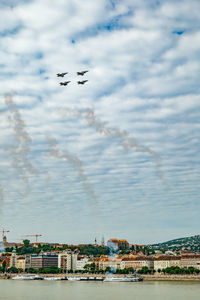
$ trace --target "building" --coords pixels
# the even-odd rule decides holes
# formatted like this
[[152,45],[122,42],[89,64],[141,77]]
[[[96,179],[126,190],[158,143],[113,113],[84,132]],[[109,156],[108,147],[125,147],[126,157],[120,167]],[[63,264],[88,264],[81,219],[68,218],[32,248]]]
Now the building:
[[29,254],[25,255],[25,269],[26,271],[30,268],[31,264],[31,256],[32,255]]
[[71,270],[75,271],[77,268],[77,260],[78,254],[77,252],[73,252],[70,250],[59,254],[58,257],[58,267],[65,271],[70,270]]
[[12,252],[12,254],[10,258],[10,266],[8,267],[18,267],[16,266],[17,264],[17,258],[16,249],[14,248]]
[[105,257],[95,258],[94,262],[95,262],[96,269],[101,270],[107,270],[105,269],[109,267],[114,270],[119,269],[123,269],[121,262],[122,262],[122,258],[117,256],[115,257],[111,257],[103,256]]
[[164,269],[168,267],[176,266],[180,267],[180,263],[181,257],[179,256],[169,256],[159,255],[161,256],[154,257],[154,270],[159,270],[160,268],[160,270]]
[[30,267],[34,269],[44,268],[45,269],[50,269],[52,267],[58,267],[58,255],[55,255],[50,254],[46,255],[31,255],[30,260]]
[[134,255],[136,256],[126,257],[122,258],[121,268],[123,269],[126,268],[132,268],[136,270],[140,269],[144,267],[149,267],[147,268],[152,269],[154,268],[154,264],[153,259],[154,258],[142,255],[138,256],[139,255]]
[[200,269],[200,255],[194,254],[189,254],[187,255],[182,255],[181,258],[180,263],[180,267],[183,268],[193,267],[199,269]]
[[14,247],[12,248],[18,247],[18,248],[23,246],[23,244],[22,243],[8,242],[7,243],[7,238],[4,234],[3,239],[3,243],[4,249],[6,248],[10,248]]
[[66,271],[66,264],[67,254],[65,253],[59,253],[58,256],[58,268],[63,269],[61,270]]
[[123,239],[109,239],[107,242],[108,247],[111,248],[118,250],[119,249],[128,249],[129,247],[129,242],[128,244],[127,240]]
[[39,245],[44,246],[49,246],[63,248],[63,245],[58,243],[54,243],[40,242],[34,242],[29,244],[34,247],[38,247]]
[[71,270],[75,271],[77,268],[77,259],[78,253],[70,252],[72,253],[68,253],[67,255],[66,262],[66,270]]
[[26,269],[26,257],[24,256],[19,256],[18,258],[17,256],[16,263],[16,268],[18,269],[22,269],[24,272]]
[[130,248],[135,250],[137,252],[145,248],[145,245],[133,244],[129,244],[129,246]]
[[78,255],[76,263],[76,270],[84,270],[85,265],[90,264],[94,261],[85,256],[82,256]]

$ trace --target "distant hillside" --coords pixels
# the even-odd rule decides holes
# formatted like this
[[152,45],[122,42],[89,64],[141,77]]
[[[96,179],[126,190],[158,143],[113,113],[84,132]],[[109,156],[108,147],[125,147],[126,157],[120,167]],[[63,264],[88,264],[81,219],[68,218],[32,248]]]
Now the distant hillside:
[[159,249],[176,251],[177,250],[187,250],[196,252],[200,252],[200,235],[195,235],[195,236],[180,238],[172,240],[162,243],[155,244],[149,245],[154,249]]

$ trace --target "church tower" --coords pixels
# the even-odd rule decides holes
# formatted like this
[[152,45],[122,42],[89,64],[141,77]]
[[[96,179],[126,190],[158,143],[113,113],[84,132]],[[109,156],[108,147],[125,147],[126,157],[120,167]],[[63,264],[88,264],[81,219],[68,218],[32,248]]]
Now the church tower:
[[102,237],[101,244],[102,248],[103,247],[105,246],[104,237]]
[[7,243],[7,239],[5,235],[3,237],[3,244],[6,244]]

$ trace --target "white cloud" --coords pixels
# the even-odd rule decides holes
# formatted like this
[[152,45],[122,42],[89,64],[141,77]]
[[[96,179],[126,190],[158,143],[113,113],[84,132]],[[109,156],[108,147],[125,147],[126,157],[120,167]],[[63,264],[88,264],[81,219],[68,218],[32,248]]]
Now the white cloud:
[[[5,33],[1,34],[0,54],[1,100],[0,104],[1,120],[1,135],[0,164],[3,171],[0,177],[0,184],[4,191],[4,222],[11,225],[14,219],[9,209],[11,203],[16,216],[15,227],[20,231],[24,227],[19,223],[24,215],[24,222],[32,221],[28,226],[30,232],[50,225],[48,220],[61,216],[59,221],[66,226],[71,226],[75,215],[80,221],[76,234],[68,235],[72,242],[80,240],[79,227],[82,226],[86,233],[82,236],[97,235],[91,223],[95,222],[90,205],[90,200],[73,165],[66,161],[47,156],[49,149],[45,138],[46,134],[56,138],[58,150],[63,153],[67,151],[81,161],[86,176],[97,197],[101,219],[106,231],[113,235],[118,229],[119,235],[125,235],[133,243],[132,236],[136,236],[140,240],[161,238],[158,232],[150,238],[146,228],[153,217],[152,229],[159,227],[163,230],[167,225],[166,238],[173,232],[182,233],[175,220],[169,217],[171,210],[175,209],[177,220],[182,224],[188,210],[199,210],[197,185],[199,181],[199,60],[198,1],[183,1],[177,10],[177,1],[160,1],[160,6],[153,1],[116,1],[114,5],[107,1],[63,1],[35,0],[28,3],[20,2],[10,10],[4,5],[1,10],[0,30]],[[11,91],[16,91],[14,99],[28,134],[32,140],[28,157],[37,172],[28,178],[29,192],[13,165],[13,156],[5,151],[6,147],[15,147],[15,132],[8,122],[9,112],[3,98],[4,94]],[[105,122],[105,128],[112,130],[126,131],[129,139],[141,146],[125,150],[118,136],[109,137],[104,135],[93,126],[89,126],[85,118],[76,114],[62,116],[60,112],[68,110],[76,111],[93,110],[98,121]],[[77,70],[90,69],[84,77],[90,80],[83,86],[77,85]],[[52,233],[46,239],[56,239],[57,226],[51,227]],[[69,71],[64,79],[56,78],[56,72]],[[160,178],[153,151],[160,157]],[[59,87],[59,82],[66,79],[72,80],[67,87]],[[134,228],[134,223],[143,224],[141,232]],[[39,207],[43,213],[41,219],[37,216]],[[193,232],[198,221],[194,215]],[[163,221],[163,211],[168,212]]]

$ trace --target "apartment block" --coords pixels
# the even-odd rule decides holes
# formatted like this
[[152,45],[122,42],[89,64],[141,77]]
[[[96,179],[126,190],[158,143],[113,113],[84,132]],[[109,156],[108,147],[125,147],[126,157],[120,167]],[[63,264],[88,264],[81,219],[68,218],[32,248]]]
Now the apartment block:
[[30,267],[34,269],[45,268],[43,269],[48,269],[54,266],[54,267],[58,267],[58,255],[31,255],[30,260]]
[[77,261],[78,253],[75,253],[71,251],[66,251],[68,252],[60,253],[58,256],[58,267],[64,270],[71,270],[75,271],[77,268]]
[[200,269],[200,255],[196,254],[189,254],[187,255],[182,255],[181,258],[180,263],[180,267],[183,268],[193,267],[199,269]]
[[140,255],[142,256],[138,256],[126,257],[122,259],[121,267],[122,269],[127,268],[132,268],[136,270],[141,269],[143,267],[148,267],[149,269],[153,269],[154,265],[153,259],[150,257],[144,256]]
[[17,256],[16,263],[16,268],[18,269],[22,269],[24,272],[26,268],[26,260],[25,256],[19,256],[18,258]]
[[122,269],[121,262],[122,262],[122,258],[120,257],[99,257],[101,258],[96,258],[95,261],[94,260],[97,269],[105,270],[108,266],[109,267],[112,269]]
[[181,257],[179,256],[167,256],[161,255],[163,256],[154,257],[154,270],[156,270],[161,269],[161,270],[168,267],[176,266],[180,267],[181,265],[180,260],[181,262]]
[[88,264],[91,264],[93,261],[87,257],[84,257],[78,256],[76,263],[76,270],[84,270],[84,266]]

